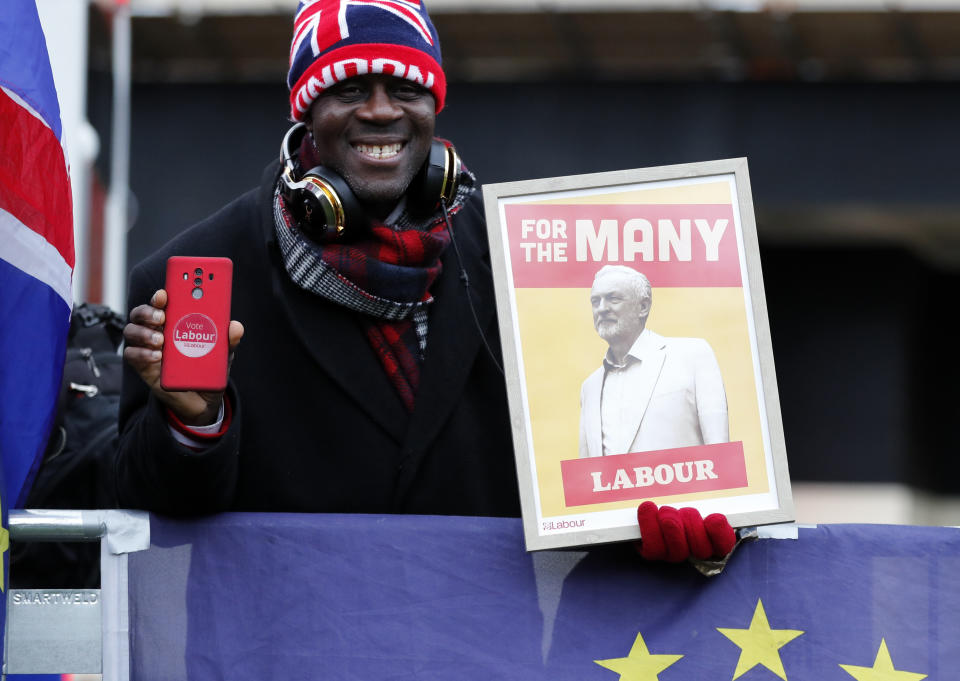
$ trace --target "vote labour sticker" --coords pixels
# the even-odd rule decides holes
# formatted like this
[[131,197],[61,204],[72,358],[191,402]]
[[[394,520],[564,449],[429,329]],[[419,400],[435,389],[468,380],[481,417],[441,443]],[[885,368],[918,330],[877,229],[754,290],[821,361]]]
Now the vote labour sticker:
[[212,351],[216,344],[218,336],[218,331],[212,319],[200,313],[190,313],[181,318],[176,324],[173,331],[173,339],[174,345],[183,355],[193,358],[202,357]]

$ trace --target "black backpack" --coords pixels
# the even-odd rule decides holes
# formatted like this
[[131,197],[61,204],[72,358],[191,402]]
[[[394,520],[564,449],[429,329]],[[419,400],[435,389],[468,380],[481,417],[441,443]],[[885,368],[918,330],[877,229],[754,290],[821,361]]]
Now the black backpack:
[[[113,488],[109,481],[118,445],[118,411],[122,372],[122,357],[118,354],[125,319],[106,306],[85,303],[75,306],[71,318],[64,369],[55,421],[42,462],[24,508],[65,509],[116,508]],[[10,582],[13,588],[97,588],[99,584],[99,548],[97,543],[33,543],[15,542],[11,548]]]

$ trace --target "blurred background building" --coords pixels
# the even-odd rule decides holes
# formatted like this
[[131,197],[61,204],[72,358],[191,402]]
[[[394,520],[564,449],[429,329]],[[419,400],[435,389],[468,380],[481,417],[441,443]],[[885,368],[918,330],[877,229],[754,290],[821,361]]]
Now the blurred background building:
[[[789,462],[800,520],[960,525],[960,373],[953,322],[960,270],[960,179],[956,128],[960,103],[960,2],[941,0],[485,0],[427,0],[441,39],[450,93],[437,125],[484,183],[745,156],[749,161]],[[38,0],[49,32],[84,33],[89,39],[66,61],[87,119],[74,136],[74,167],[93,161],[92,174],[80,184],[78,206],[86,261],[78,272],[78,295],[124,307],[121,296],[104,288],[104,230],[119,220],[128,237],[125,262],[136,263],[176,233],[257,184],[263,167],[276,156],[288,123],[285,78],[295,0],[132,0],[130,4],[88,0]],[[123,120],[124,64],[129,64],[129,155],[125,153]]]

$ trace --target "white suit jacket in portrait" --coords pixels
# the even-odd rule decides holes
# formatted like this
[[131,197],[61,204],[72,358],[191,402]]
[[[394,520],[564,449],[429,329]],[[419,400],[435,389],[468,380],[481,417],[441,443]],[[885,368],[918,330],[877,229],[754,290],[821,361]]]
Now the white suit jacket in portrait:
[[[644,329],[629,351],[627,363],[632,365],[624,377],[624,408],[620,410],[625,422],[609,430],[614,436],[608,444],[608,455],[729,442],[729,429],[726,396],[718,363],[710,345],[702,338],[668,338]],[[580,458],[603,456],[601,414],[601,400],[607,368],[602,366],[586,379],[582,385],[579,454]]]

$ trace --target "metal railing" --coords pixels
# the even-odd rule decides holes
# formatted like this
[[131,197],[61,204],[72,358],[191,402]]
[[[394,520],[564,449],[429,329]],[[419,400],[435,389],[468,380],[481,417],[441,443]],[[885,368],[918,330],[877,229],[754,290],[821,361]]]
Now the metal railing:
[[127,553],[149,548],[149,520],[147,514],[140,512],[105,510],[80,511],[62,510],[22,510],[9,512],[10,542],[100,542],[101,589],[8,589],[6,603],[7,613],[3,667],[3,674],[101,673],[104,681],[129,681],[129,653]]

